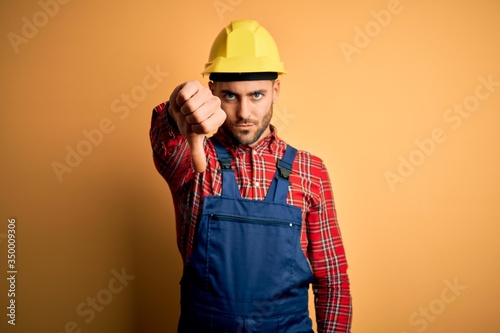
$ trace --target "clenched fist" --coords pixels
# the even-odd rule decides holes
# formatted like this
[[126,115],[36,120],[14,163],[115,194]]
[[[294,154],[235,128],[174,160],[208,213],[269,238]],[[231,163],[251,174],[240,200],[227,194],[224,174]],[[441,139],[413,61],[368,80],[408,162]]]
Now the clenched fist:
[[181,133],[187,140],[190,147],[193,166],[196,172],[204,172],[206,168],[206,158],[203,146],[205,135],[215,132],[224,122],[226,118],[226,114],[221,108],[221,102],[219,98],[211,93],[210,89],[205,87],[198,81],[188,81],[176,87],[170,96],[168,112],[175,121]]

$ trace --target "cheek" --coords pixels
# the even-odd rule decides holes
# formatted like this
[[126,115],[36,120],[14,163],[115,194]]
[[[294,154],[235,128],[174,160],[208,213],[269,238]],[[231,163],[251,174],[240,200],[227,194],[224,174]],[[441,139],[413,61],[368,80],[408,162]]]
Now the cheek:
[[234,107],[233,107],[227,103],[221,103],[221,107],[225,112],[227,117],[226,118],[226,122],[229,120],[234,118],[235,116],[235,114]]
[[267,101],[258,106],[258,117],[262,119],[264,119],[271,113],[272,105],[273,105],[272,101]]
[[224,102],[222,99],[221,101],[221,107],[227,114],[231,109],[230,103]]

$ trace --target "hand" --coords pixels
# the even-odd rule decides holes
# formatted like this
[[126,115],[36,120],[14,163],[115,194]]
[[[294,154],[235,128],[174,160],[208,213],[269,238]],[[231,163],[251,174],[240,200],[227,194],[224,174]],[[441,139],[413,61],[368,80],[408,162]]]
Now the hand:
[[212,94],[209,88],[204,87],[199,81],[188,81],[176,87],[170,96],[168,112],[175,121],[181,133],[187,140],[190,147],[193,166],[196,172],[204,172],[206,168],[206,156],[204,150],[203,144],[205,136],[216,131],[224,122],[226,118],[226,114],[221,108],[221,103],[220,99]]

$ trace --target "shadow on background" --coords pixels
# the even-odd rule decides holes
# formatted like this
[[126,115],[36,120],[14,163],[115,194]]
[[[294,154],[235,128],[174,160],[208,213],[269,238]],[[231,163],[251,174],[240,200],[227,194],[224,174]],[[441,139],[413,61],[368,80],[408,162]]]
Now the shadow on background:
[[[139,188],[138,192],[129,190],[120,194],[120,200],[116,203],[123,208],[123,218],[126,224],[127,232],[127,242],[130,247],[132,265],[137,276],[134,281],[133,298],[134,315],[133,332],[139,333],[144,332],[176,332],[179,313],[179,283],[182,270],[181,258],[176,246],[175,228],[172,212],[157,213],[162,210],[160,206],[147,211],[141,207],[137,207]],[[165,195],[163,206],[171,205],[170,196]],[[165,186],[165,194],[169,191]]]

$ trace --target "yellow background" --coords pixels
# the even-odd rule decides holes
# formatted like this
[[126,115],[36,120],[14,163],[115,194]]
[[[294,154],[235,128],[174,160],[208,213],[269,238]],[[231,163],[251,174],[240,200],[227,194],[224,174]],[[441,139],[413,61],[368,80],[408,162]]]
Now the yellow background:
[[[162,1],[72,1],[49,8],[44,20],[42,4],[34,1],[2,1],[0,5],[1,112],[0,213],[0,327],[3,332],[174,332],[177,324],[181,262],[176,246],[170,191],[153,166],[148,134],[151,108],[165,100],[176,85],[188,79],[200,79],[213,37],[232,19],[247,18],[256,19],[274,35],[289,74],[282,81],[281,101],[276,105],[274,121],[284,139],[323,158],[330,172],[348,260],[354,308],[353,332],[409,333],[418,332],[500,332],[498,302],[500,295],[500,201],[500,2],[496,0],[460,1],[401,0],[327,1],[244,0]],[[6,238],[8,217],[17,219],[17,326],[7,325]],[[53,168],[53,162],[65,164],[67,149],[82,149],[87,155],[59,179]],[[136,277],[117,293],[109,293],[109,283],[116,283],[112,270]],[[94,146],[85,146],[85,132],[97,129],[104,120],[108,130]],[[92,316],[78,314],[77,309],[91,311],[87,302],[96,297],[108,303]],[[137,101],[124,108],[123,96],[134,93]],[[148,69],[162,72],[157,81],[148,79]],[[465,102],[472,111],[450,113]],[[497,82],[488,91],[478,78]],[[20,45],[12,42],[13,35],[26,39]],[[22,26],[37,23],[36,32]],[[439,142],[430,143],[436,130]]]

